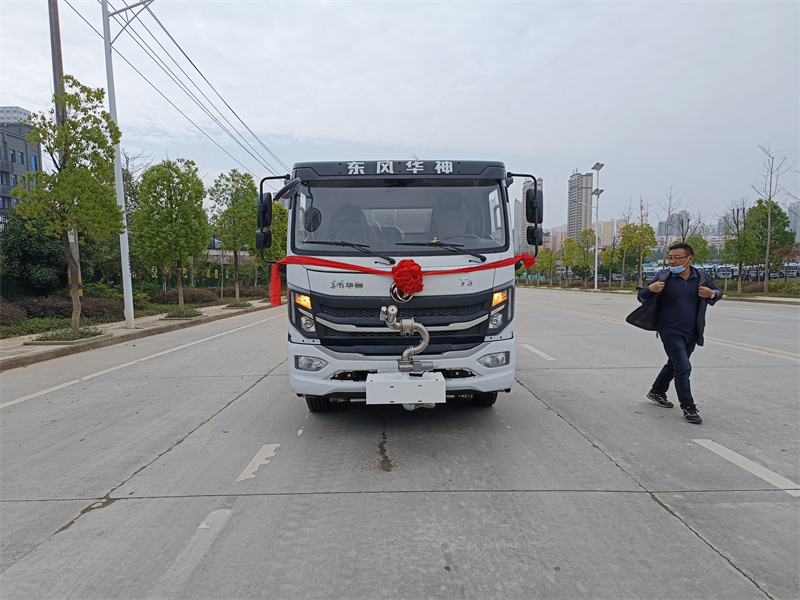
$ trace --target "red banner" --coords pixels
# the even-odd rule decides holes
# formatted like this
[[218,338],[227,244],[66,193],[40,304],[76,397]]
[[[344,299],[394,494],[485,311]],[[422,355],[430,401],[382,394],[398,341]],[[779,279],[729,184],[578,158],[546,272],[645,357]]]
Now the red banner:
[[522,254],[496,262],[473,265],[456,269],[423,272],[420,266],[413,260],[402,260],[389,271],[360,266],[342,262],[307,256],[289,256],[273,264],[270,287],[271,306],[280,306],[281,288],[280,275],[278,269],[278,264],[327,267],[331,268],[379,275],[392,276],[397,289],[403,293],[412,294],[417,293],[423,290],[423,276],[464,273],[501,268],[521,261],[527,269],[536,262],[534,257],[526,253]]

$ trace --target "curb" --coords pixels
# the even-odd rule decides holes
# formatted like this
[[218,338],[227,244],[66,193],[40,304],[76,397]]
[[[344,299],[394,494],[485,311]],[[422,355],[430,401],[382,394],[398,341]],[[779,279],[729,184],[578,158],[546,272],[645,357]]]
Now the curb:
[[236,312],[224,313],[165,323],[156,327],[129,330],[125,330],[117,335],[107,334],[97,337],[102,339],[89,339],[77,344],[53,346],[45,351],[29,355],[0,359],[0,372],[37,363],[56,358],[105,347],[162,333],[169,332],[242,314],[276,308],[271,306],[250,306],[252,308],[240,309]]

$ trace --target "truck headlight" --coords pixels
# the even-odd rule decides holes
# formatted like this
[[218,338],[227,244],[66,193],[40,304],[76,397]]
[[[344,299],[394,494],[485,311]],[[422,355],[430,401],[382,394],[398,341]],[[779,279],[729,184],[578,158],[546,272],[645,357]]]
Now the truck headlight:
[[298,370],[307,371],[319,371],[328,365],[327,361],[321,358],[306,356],[295,356],[295,365]]
[[290,291],[292,302],[289,305],[290,320],[293,326],[299,330],[305,337],[312,338],[319,337],[316,328],[316,322],[313,314],[312,301],[309,295],[294,291]]
[[510,352],[501,352],[499,353],[493,353],[482,356],[478,360],[479,363],[488,368],[493,368],[508,365],[510,360]]
[[513,302],[513,288],[507,288],[493,293],[492,298],[492,308],[489,316],[488,331],[490,335],[496,334],[507,325],[512,320]]

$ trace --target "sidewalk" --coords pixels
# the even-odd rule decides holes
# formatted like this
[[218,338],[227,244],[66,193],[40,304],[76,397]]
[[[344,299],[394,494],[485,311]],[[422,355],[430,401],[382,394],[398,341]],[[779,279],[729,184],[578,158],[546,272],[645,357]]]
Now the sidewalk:
[[124,321],[93,326],[103,331],[101,335],[75,342],[45,343],[32,343],[39,334],[0,339],[0,372],[48,360],[54,358],[86,351],[157,334],[172,331],[237,315],[272,308],[267,299],[250,301],[251,308],[228,308],[223,305],[219,305],[199,308],[203,315],[189,319],[165,319],[160,315],[135,318],[135,329],[126,329]]

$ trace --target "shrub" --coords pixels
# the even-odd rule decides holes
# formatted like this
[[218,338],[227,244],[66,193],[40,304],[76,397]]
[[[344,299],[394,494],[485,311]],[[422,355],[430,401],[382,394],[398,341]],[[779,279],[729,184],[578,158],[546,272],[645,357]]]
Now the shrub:
[[110,298],[118,300],[123,300],[124,298],[123,292],[118,288],[100,283],[86,283],[83,285],[84,297],[99,298]]
[[85,298],[83,302],[82,311],[83,316],[89,318],[99,318],[124,319],[124,301],[109,298]]
[[0,326],[10,326],[20,322],[26,318],[26,314],[22,309],[7,301],[2,301],[0,304]]
[[[215,293],[205,288],[184,288],[184,302],[188,304],[210,304],[216,302],[218,297]],[[169,290],[165,295],[162,291],[152,297],[153,301],[160,304],[178,304],[178,299],[177,290]]]
[[72,302],[69,298],[51,297],[45,298],[23,298],[15,302],[16,306],[24,311],[29,319],[66,318],[71,318],[72,314]]

